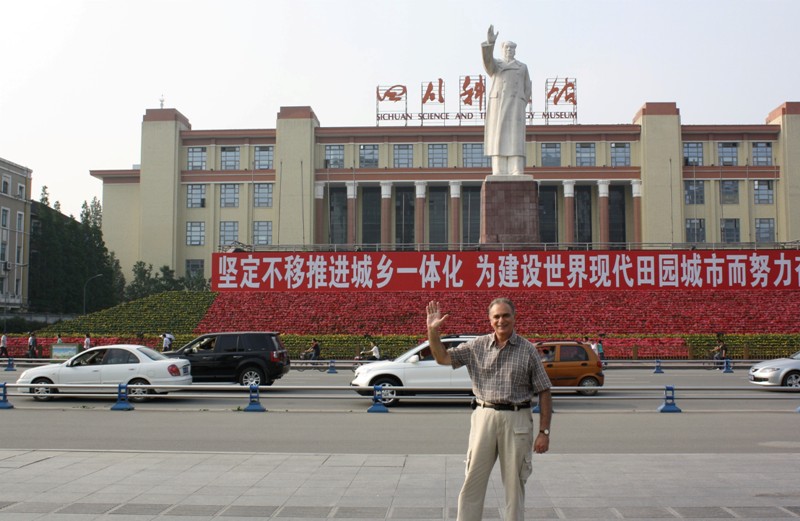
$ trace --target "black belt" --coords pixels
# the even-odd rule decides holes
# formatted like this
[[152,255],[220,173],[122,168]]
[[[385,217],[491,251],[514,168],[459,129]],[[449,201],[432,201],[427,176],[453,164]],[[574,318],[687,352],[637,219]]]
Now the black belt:
[[498,410],[517,411],[523,409],[531,409],[531,402],[525,402],[517,404],[498,403],[483,402],[476,400],[474,402],[476,406]]

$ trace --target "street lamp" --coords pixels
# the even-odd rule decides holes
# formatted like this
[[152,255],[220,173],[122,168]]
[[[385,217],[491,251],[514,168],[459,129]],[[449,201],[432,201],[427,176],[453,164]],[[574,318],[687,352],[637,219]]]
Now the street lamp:
[[85,316],[86,312],[86,292],[88,283],[92,280],[99,277],[102,277],[102,274],[97,274],[87,279],[84,285],[83,292],[83,313]]

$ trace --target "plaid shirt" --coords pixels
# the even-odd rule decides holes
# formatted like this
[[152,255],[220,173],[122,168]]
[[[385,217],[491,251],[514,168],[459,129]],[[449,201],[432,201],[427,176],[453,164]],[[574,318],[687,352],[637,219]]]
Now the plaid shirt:
[[493,333],[476,338],[449,350],[453,369],[466,365],[472,381],[474,394],[479,400],[494,403],[502,403],[517,404],[530,401],[534,394],[550,389],[551,384],[540,359],[537,349],[527,340],[514,333],[502,349],[498,348]]

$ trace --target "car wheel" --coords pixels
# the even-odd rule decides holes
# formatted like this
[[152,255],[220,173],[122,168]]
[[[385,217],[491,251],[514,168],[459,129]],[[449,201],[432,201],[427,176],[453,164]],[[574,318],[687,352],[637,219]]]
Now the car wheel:
[[261,386],[262,385],[268,385],[265,381],[264,373],[259,367],[246,367],[240,374],[238,380],[241,385],[249,387],[253,385]]
[[[57,389],[49,387],[30,387],[30,393],[34,395],[34,399],[38,401],[48,401],[52,399],[54,394],[58,392]],[[46,378],[37,378],[31,383],[36,384],[53,384],[53,382]]]
[[148,395],[154,394],[154,389],[136,388],[131,388],[130,385],[149,385],[149,382],[141,378],[137,378],[128,382],[128,395],[129,401],[134,402],[142,402],[148,399]]
[[794,371],[789,373],[785,376],[783,380],[782,385],[786,387],[792,387],[796,388],[800,387],[800,372]]
[[374,386],[382,385],[383,387],[380,402],[387,407],[395,405],[399,402],[399,394],[395,387],[402,387],[401,382],[395,378],[391,377],[379,377],[372,382],[373,387]]
[[599,386],[599,382],[596,378],[592,377],[586,377],[579,382],[579,387],[584,388],[578,391],[579,394],[586,396],[591,396],[596,395],[598,391],[597,388]]

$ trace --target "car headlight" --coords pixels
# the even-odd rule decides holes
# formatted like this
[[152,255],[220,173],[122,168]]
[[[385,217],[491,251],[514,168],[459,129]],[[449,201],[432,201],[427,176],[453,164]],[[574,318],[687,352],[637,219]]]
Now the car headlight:
[[757,372],[764,373],[773,373],[781,370],[777,367],[766,367],[758,370]]
[[20,380],[25,379],[27,375],[28,371],[28,370],[24,371],[23,371],[19,377]]

